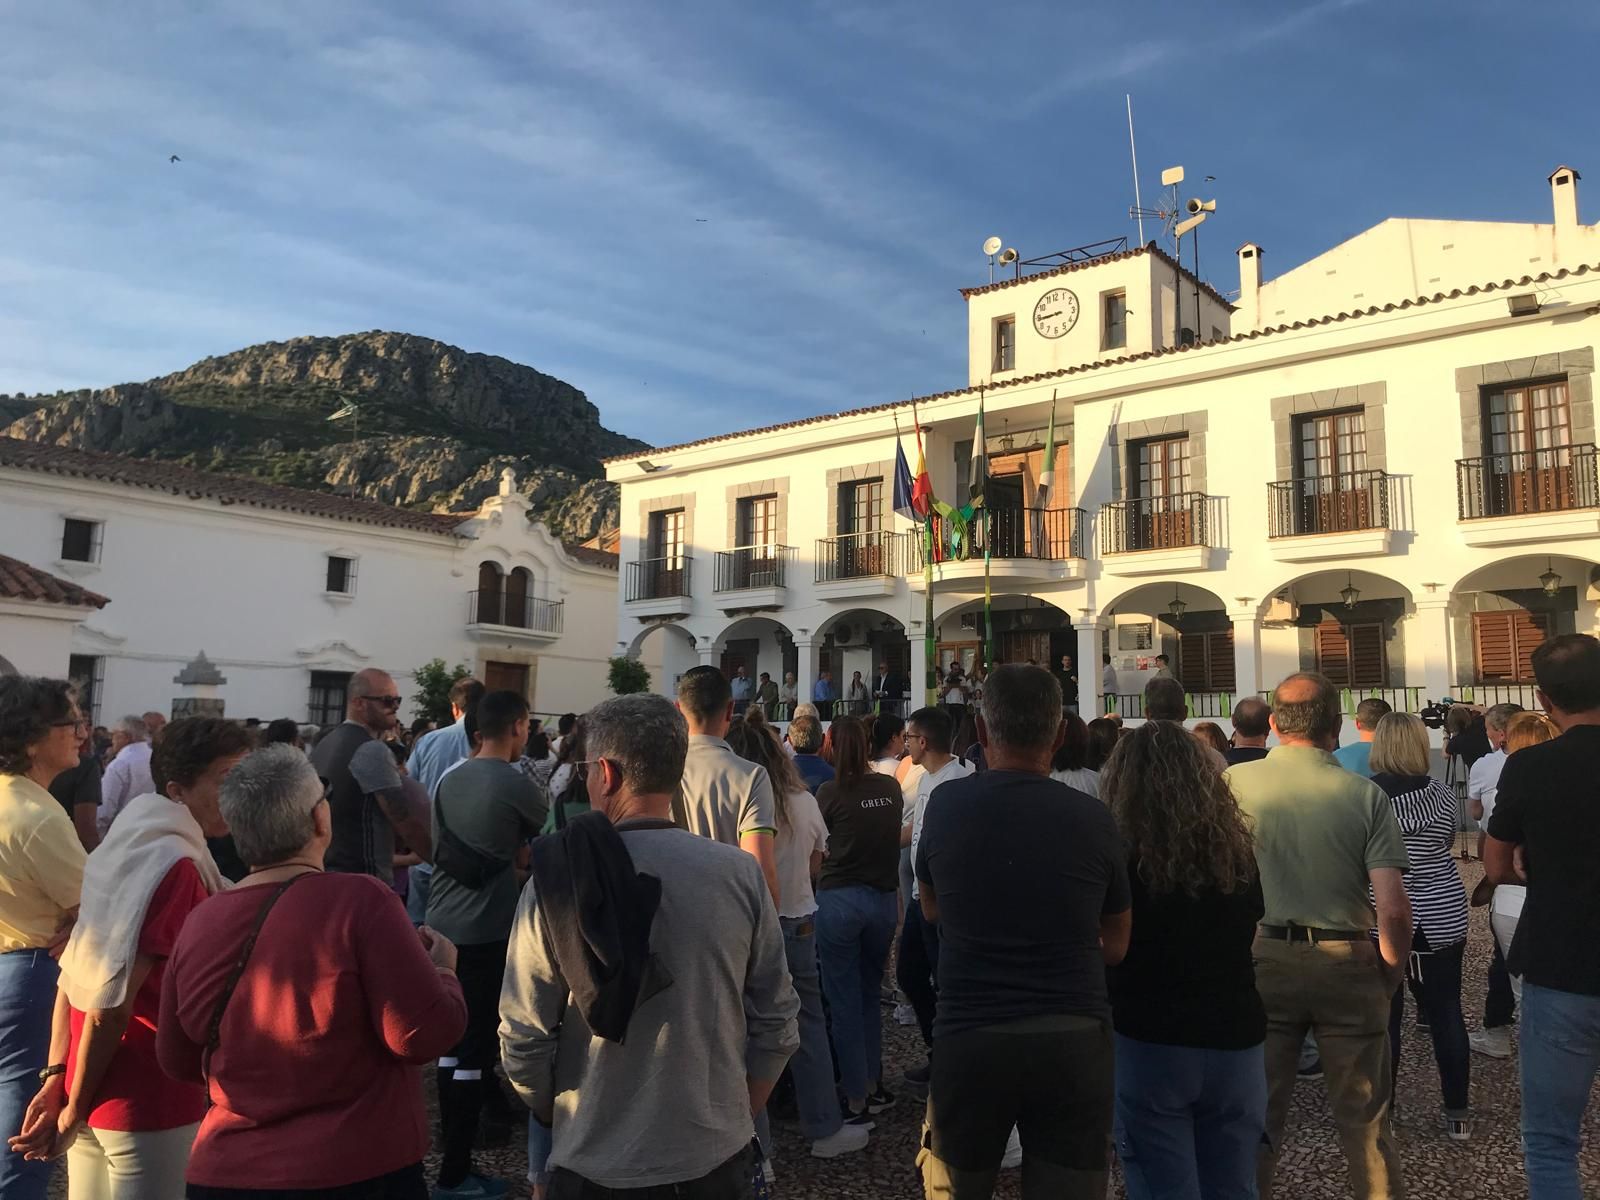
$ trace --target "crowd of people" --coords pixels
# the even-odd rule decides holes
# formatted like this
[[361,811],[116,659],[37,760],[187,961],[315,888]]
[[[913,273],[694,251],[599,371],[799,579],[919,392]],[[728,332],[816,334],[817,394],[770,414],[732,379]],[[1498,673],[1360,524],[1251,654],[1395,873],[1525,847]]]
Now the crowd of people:
[[[678,679],[675,698],[623,695],[543,730],[518,694],[457,681],[448,726],[398,731],[396,682],[376,669],[352,677],[346,721],[309,739],[292,721],[255,728],[214,717],[127,717],[102,742],[62,680],[0,678],[0,1196],[37,1200],[63,1157],[70,1200],[289,1197],[495,1200],[510,1190],[474,1157],[526,1121],[530,1186],[537,1198],[760,1196],[775,1177],[771,1098],[780,1086],[814,1157],[858,1154],[901,1093],[927,1099],[917,1166],[927,1197],[989,1197],[1002,1170],[1018,1166],[1024,1197],[1104,1197],[1115,1158],[1131,1198],[1271,1196],[1296,1080],[1321,1075],[1356,1197],[1402,1196],[1405,1172],[1392,1130],[1394,1084],[1408,994],[1428,1031],[1440,1079],[1440,1136],[1471,1138],[1470,1056],[1521,1057],[1525,1167],[1534,1200],[1579,1197],[1579,1129],[1600,1058],[1600,963],[1586,935],[1600,911],[1600,809],[1586,803],[1600,771],[1600,641],[1564,634],[1533,653],[1541,713],[1490,707],[1466,788],[1486,877],[1469,899],[1456,864],[1457,794],[1434,775],[1421,719],[1367,699],[1343,748],[1339,692],[1321,675],[1298,673],[1220,722],[1189,728],[1182,685],[1164,673],[1145,686],[1142,723],[1079,717],[1073,660],[947,674],[937,703],[901,715],[893,676],[802,703],[792,683],[699,666]],[[1488,905],[1495,946],[1482,1025],[1469,1032],[1461,1000],[1468,907]],[[928,1051],[896,1080],[884,1077],[885,994]],[[430,1131],[420,1069],[433,1065],[440,1128]]]

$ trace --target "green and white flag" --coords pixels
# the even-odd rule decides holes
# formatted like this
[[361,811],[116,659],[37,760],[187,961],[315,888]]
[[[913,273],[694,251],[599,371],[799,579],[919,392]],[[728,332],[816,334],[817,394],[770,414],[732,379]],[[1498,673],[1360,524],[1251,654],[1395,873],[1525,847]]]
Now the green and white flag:
[[1053,394],[1044,458],[1037,483],[1037,497],[1035,507],[1041,510],[1047,509],[1054,484],[1056,448],[1054,433],[1055,398]]
[[984,392],[980,386],[980,402],[972,447],[969,486],[970,501],[974,505],[982,505],[986,500],[989,477],[989,472],[984,421]]

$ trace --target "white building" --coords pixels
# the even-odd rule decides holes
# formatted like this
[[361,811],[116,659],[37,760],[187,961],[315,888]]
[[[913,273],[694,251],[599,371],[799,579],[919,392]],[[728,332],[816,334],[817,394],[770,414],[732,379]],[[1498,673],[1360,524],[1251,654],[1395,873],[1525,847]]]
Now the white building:
[[79,679],[99,722],[148,709],[189,711],[197,700],[221,701],[228,716],[330,723],[343,718],[348,677],[370,666],[390,671],[409,701],[413,670],[435,657],[467,666],[490,687],[519,690],[540,714],[584,710],[608,695],[606,661],[613,649],[617,581],[616,556],[563,544],[532,520],[510,476],[476,514],[431,514],[160,463],[0,439],[0,550],[85,590],[65,604],[26,603],[0,586],[0,669]]
[[[1065,252],[1056,268],[965,290],[970,358],[968,386],[916,401],[936,497],[963,502],[981,392],[995,493],[966,559],[948,522],[935,527],[934,622],[941,662],[974,660],[981,634],[983,536],[991,538],[997,660],[1051,662],[1072,652],[1081,666],[1084,712],[1097,708],[1102,652],[1112,655],[1125,714],[1163,650],[1190,692],[1195,715],[1214,715],[1296,669],[1318,668],[1357,697],[1375,689],[1411,711],[1439,696],[1531,699],[1528,654],[1546,634],[1597,627],[1600,502],[1592,380],[1600,318],[1600,232],[1578,220],[1578,173],[1564,166],[1551,175],[1552,224],[1389,220],[1275,280],[1263,281],[1261,247],[1239,248],[1241,295],[1233,306],[1154,246]],[[920,535],[891,509],[897,428],[914,462],[912,402],[898,401],[611,459],[607,471],[623,487],[619,645],[666,655],[665,679],[697,662],[797,670],[804,695],[824,667],[840,682],[885,660],[920,686],[925,602]],[[1037,480],[1053,398],[1058,446],[1056,485],[1046,511],[1036,509]]]

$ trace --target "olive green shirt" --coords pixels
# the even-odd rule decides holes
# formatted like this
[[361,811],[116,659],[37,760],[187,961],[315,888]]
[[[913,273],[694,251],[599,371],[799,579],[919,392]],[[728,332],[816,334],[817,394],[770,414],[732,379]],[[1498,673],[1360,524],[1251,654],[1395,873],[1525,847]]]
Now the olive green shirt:
[[1367,872],[1380,868],[1408,869],[1407,853],[1391,802],[1377,785],[1343,768],[1330,752],[1304,746],[1277,746],[1263,759],[1231,766],[1224,774],[1242,809],[1254,822],[1255,851],[1265,899],[1264,925],[1295,925],[1347,931],[1367,930],[1376,925]]

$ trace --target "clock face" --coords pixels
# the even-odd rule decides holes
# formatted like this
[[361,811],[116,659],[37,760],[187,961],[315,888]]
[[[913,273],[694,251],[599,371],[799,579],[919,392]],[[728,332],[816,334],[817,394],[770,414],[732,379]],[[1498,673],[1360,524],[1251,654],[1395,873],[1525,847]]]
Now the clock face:
[[1048,339],[1060,338],[1070,331],[1075,325],[1079,315],[1079,303],[1075,294],[1067,288],[1055,288],[1045,293],[1036,304],[1033,316],[1034,326],[1039,334]]

